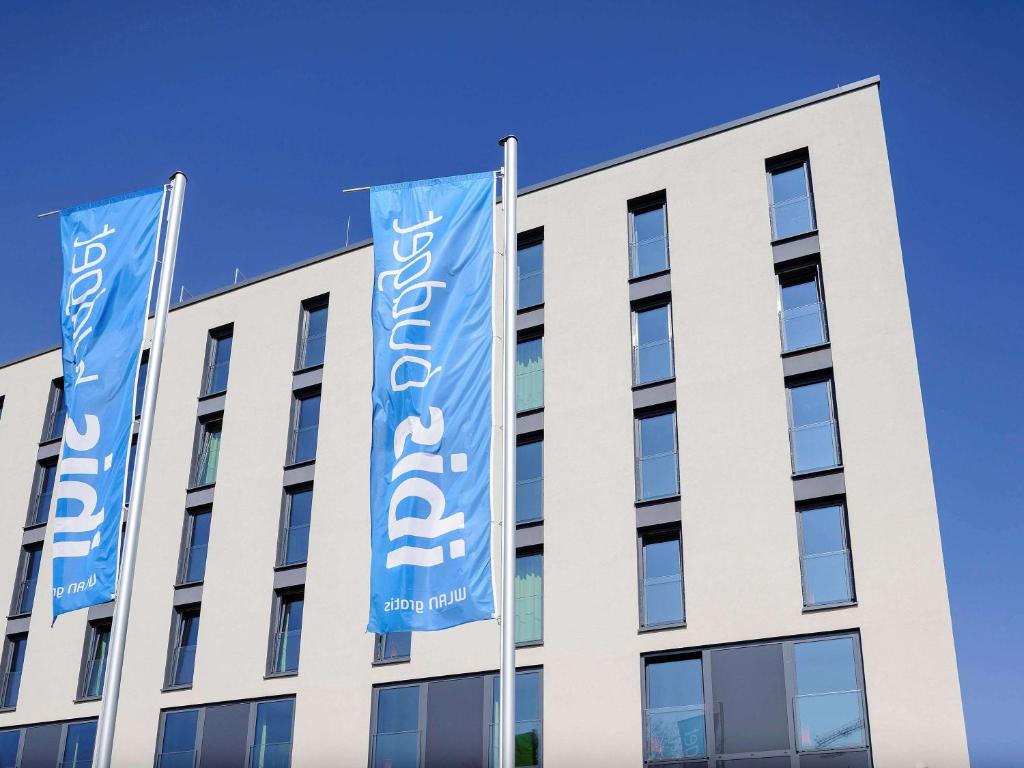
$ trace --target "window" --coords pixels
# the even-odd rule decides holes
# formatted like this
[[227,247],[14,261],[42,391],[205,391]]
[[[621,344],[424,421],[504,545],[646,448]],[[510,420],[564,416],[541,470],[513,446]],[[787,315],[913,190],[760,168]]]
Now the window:
[[166,687],[171,688],[192,686],[200,620],[199,605],[175,609],[172,633],[172,643]]
[[820,345],[828,342],[828,333],[820,271],[818,265],[813,265],[785,271],[779,274],[780,294],[780,315],[783,353]]
[[517,253],[518,282],[517,309],[522,310],[538,306],[544,304],[543,280],[544,264],[543,241],[535,238],[529,238],[530,242],[520,242]]
[[516,523],[522,523],[537,521],[543,519],[543,439],[519,443],[516,450]]
[[249,749],[248,768],[289,768],[291,757],[294,701],[291,699],[257,702],[253,742]]
[[796,685],[795,710],[798,750],[802,752],[866,746],[866,733],[862,687],[859,681],[857,651],[852,637],[794,643],[794,657],[796,668]]
[[198,428],[196,452],[191,486],[196,487],[210,485],[216,482],[221,440],[222,421],[219,417],[199,422]]
[[[515,681],[516,709],[515,738],[515,768],[537,768],[541,763],[541,738],[542,728],[541,705],[541,673],[537,671],[517,671]],[[490,710],[490,754],[489,768],[497,768],[500,764],[500,677],[496,676],[492,679],[492,698]]]
[[202,390],[202,396],[224,392],[227,386],[233,336],[233,326],[227,326],[226,328],[210,331],[208,339],[205,369]]
[[293,401],[291,433],[288,456],[288,464],[294,464],[314,460],[316,456],[321,395],[318,391],[301,394],[296,394]]
[[770,206],[770,214],[773,240],[778,240],[814,231],[816,225],[808,162],[805,158],[773,167],[769,170]]
[[664,271],[669,268],[669,254],[665,196],[660,195],[651,200],[647,198],[630,204],[630,278],[636,278]]
[[417,768],[420,764],[420,685],[412,685],[377,690],[375,729],[373,737],[373,768]]
[[134,414],[136,418],[140,417],[142,412],[144,393],[148,375],[149,361],[149,352],[147,350],[142,352],[136,385],[135,396],[135,410]]
[[194,768],[197,763],[197,753],[196,746],[200,713],[199,709],[164,712],[162,734],[156,763],[158,768]]
[[790,435],[793,473],[801,473],[837,467],[840,463],[840,450],[831,379],[801,384],[792,384],[787,387],[789,407]]
[[42,442],[59,439],[63,436],[66,418],[66,405],[63,379],[57,379],[52,382],[47,407],[47,413],[45,421]]
[[37,465],[34,481],[33,497],[28,520],[28,525],[38,525],[47,523],[55,483],[57,466],[56,461],[45,461]]
[[0,700],[4,709],[14,708],[17,704],[24,661],[27,645],[27,633],[7,636],[3,653],[3,678],[0,682]]
[[0,768],[18,768],[18,758],[21,739],[21,729],[12,729],[0,731]]
[[674,378],[674,369],[670,304],[666,303],[656,306],[633,310],[633,379],[634,387]]
[[111,622],[107,621],[88,623],[86,630],[85,645],[83,659],[83,666],[80,676],[78,696],[78,700],[97,699],[103,695],[107,656],[110,638]]
[[537,338],[521,341],[517,345],[516,396],[518,413],[540,409],[544,406],[543,391],[543,338]]
[[12,602],[11,616],[31,614],[33,607],[41,561],[42,544],[23,547],[19,561],[17,582]]
[[845,506],[841,504],[831,504],[826,506],[807,507],[798,510],[804,605],[810,607],[854,602],[854,595],[850,550],[847,531]]
[[134,473],[137,451],[137,439],[133,438],[131,442],[130,447],[127,468],[125,492],[125,505],[129,504],[134,480]]
[[679,493],[679,488],[676,434],[676,416],[674,412],[640,416],[635,419],[637,501],[644,501],[674,496]]
[[59,768],[91,768],[94,750],[97,725],[97,721],[93,720],[84,722],[70,723],[66,727],[63,755]]
[[178,584],[188,584],[202,582],[205,576],[205,570],[209,540],[212,508],[208,507],[203,507],[186,511],[185,526],[183,536],[181,566],[178,579]]
[[515,641],[517,645],[536,644],[542,642],[543,634],[543,552],[529,552],[517,553],[516,562],[515,593]]
[[674,659],[650,663],[646,665],[645,740],[646,760],[653,761],[703,757],[707,755],[702,660],[698,657]]
[[286,489],[284,502],[282,535],[278,565],[289,565],[306,562],[307,558],[313,489],[309,487],[298,489]]
[[680,624],[684,619],[680,531],[676,530],[646,533],[641,536],[641,559],[642,579],[641,602],[641,626],[646,627]]
[[303,615],[304,599],[302,590],[275,594],[275,626],[269,674],[286,674],[298,672]]
[[411,653],[411,632],[395,632],[382,634],[378,633],[375,638],[374,662],[379,664],[410,660]]
[[326,296],[316,299],[308,300],[302,304],[301,333],[298,354],[297,369],[304,369],[322,365],[324,360],[328,312],[328,301]]

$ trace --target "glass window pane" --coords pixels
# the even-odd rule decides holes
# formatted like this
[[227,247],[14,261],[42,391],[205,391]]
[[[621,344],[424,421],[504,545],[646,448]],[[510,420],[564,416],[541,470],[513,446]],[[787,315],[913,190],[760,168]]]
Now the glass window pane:
[[164,727],[160,754],[158,760],[158,768],[194,768],[195,764],[197,731],[199,710],[185,710],[166,713],[164,720]]
[[181,616],[179,631],[179,646],[177,650],[177,656],[173,679],[173,685],[191,685],[193,678],[199,627],[199,614],[190,614]]
[[842,523],[843,507],[838,505],[801,510],[800,517],[802,526],[803,550],[805,555],[820,554],[844,550],[846,546]]
[[221,421],[213,421],[204,424],[202,428],[202,445],[197,469],[196,486],[212,484],[216,482],[217,472],[219,461],[219,454],[222,425]]
[[832,422],[795,429],[792,433],[795,472],[806,472],[838,466],[838,453],[835,437],[835,430]]
[[633,278],[662,271],[668,268],[668,252],[665,222],[665,210],[664,205],[644,211],[634,212],[631,217],[633,229],[631,246],[632,254],[631,270]]
[[53,385],[51,396],[51,414],[47,432],[46,439],[54,439],[62,437],[64,430],[67,414],[64,393],[63,383],[59,381]]
[[830,395],[830,387],[828,382],[824,381],[798,386],[790,387],[790,397],[792,409],[792,427],[798,427],[818,423],[830,421],[832,417]]
[[794,649],[797,672],[797,695],[819,694],[858,689],[856,674],[854,647],[852,638],[846,637],[834,639],[796,643]]
[[263,701],[257,705],[256,721],[249,763],[249,768],[287,768],[290,764],[293,710],[293,700]]
[[185,582],[195,582],[204,580],[208,548],[211,517],[209,509],[192,513],[190,522],[192,527],[186,567]]
[[[542,724],[541,717],[541,677],[539,672],[516,672],[516,681],[515,768],[531,768],[540,765],[540,748]],[[496,768],[500,763],[498,725],[500,718],[500,677],[496,676],[492,678],[492,696],[490,722],[490,768]]]
[[633,214],[634,230],[634,238],[637,243],[665,237],[665,209],[663,205]]
[[281,608],[280,625],[277,640],[277,649],[275,665],[275,670],[279,672],[292,672],[298,670],[301,639],[304,601],[302,596],[288,596],[283,599]]
[[307,560],[308,550],[309,530],[311,518],[311,509],[313,493],[311,489],[288,492],[288,523],[284,556],[284,563],[289,564],[303,562]]
[[56,464],[52,463],[39,465],[38,489],[33,524],[47,523],[56,476]]
[[96,721],[67,724],[64,752],[61,768],[87,768],[92,765],[92,761],[96,731]]
[[639,418],[641,452],[641,456],[646,457],[675,452],[675,421],[673,412],[646,417]]
[[678,472],[675,433],[675,413],[668,413],[638,418],[638,499],[643,500],[678,494]]
[[543,578],[542,574],[543,556],[540,552],[534,554],[517,556],[516,561],[515,596],[515,639],[516,643],[536,642],[542,640],[543,600]]
[[130,500],[134,477],[134,473],[137,451],[137,443],[135,439],[131,441],[127,466],[125,493],[124,501],[126,505]]
[[772,188],[772,201],[776,204],[807,195],[806,168],[804,164],[773,172],[771,176]]
[[703,694],[702,665],[699,658],[650,663],[647,667],[646,750],[648,760],[660,760],[706,756],[706,751]]
[[517,253],[518,279],[517,309],[522,309],[543,304],[543,243],[537,243],[532,245],[520,248]]
[[0,768],[17,768],[17,760],[20,743],[21,733],[20,729],[9,729],[11,730],[0,731]]
[[232,335],[213,339],[213,347],[211,351],[211,365],[207,393],[221,392],[226,390],[232,346]]
[[853,596],[849,565],[849,557],[847,552],[839,552],[831,554],[805,557],[803,562],[805,605],[811,606],[853,601]]
[[543,407],[543,339],[534,339],[517,343],[517,376],[516,385],[517,413],[536,409]]
[[323,306],[306,310],[306,336],[303,349],[304,354],[299,367],[310,367],[323,364],[324,358],[328,311],[328,306]]
[[3,707],[11,708],[17,705],[27,640],[26,636],[16,636],[8,639],[8,665],[3,683]]
[[789,699],[786,688],[782,643],[764,644],[711,651],[711,688],[715,719],[716,751],[723,753],[740,753],[790,749],[791,741],[789,718]]
[[146,383],[148,375],[148,357],[143,357],[140,364],[136,387],[135,400],[135,417],[137,418],[141,415],[143,398]]
[[643,546],[644,590],[644,611],[643,624],[647,626],[681,621],[683,617],[680,546],[678,538],[646,541]]
[[798,750],[809,751],[864,746],[866,733],[861,705],[861,695],[858,691],[848,693],[836,693],[818,696],[798,697],[796,701],[797,716],[799,725]]
[[670,336],[670,314],[668,305],[634,312],[634,318],[636,338],[634,352],[634,383],[638,385],[671,378],[674,374]]
[[393,632],[381,636],[380,653],[379,661],[384,661],[409,658],[411,654],[411,632]]
[[543,440],[517,445],[516,474],[516,523],[540,520],[543,516]]
[[16,609],[20,614],[30,613],[33,607],[41,561],[41,546],[26,548],[23,552],[23,580],[19,588],[20,594],[17,602]]
[[101,697],[104,688],[105,668],[110,636],[110,626],[94,628],[94,632],[92,652],[88,668],[89,672],[85,692],[86,697]]
[[419,768],[419,686],[406,686],[395,688],[381,689],[378,694],[376,733],[374,741],[374,768]]
[[300,462],[315,459],[316,454],[321,396],[317,394],[300,398],[297,405],[295,441],[293,449],[292,462]]

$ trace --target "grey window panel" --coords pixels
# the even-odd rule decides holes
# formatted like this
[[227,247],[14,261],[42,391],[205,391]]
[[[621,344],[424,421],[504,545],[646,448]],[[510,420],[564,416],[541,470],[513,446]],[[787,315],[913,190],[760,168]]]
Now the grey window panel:
[[8,619],[6,627],[6,636],[26,633],[29,631],[30,621],[30,616],[17,617],[19,618]]
[[211,487],[186,492],[185,509],[191,509],[197,507],[212,505],[214,500],[214,493],[215,489]]
[[293,391],[301,390],[321,385],[323,378],[323,368],[315,368],[315,369],[304,371],[293,375],[292,387]]
[[199,764],[200,768],[244,768],[247,762],[249,727],[251,704],[247,702],[207,707],[204,714],[203,733]]
[[199,401],[197,412],[197,418],[202,419],[209,416],[224,413],[226,402],[226,393],[222,392],[213,396],[209,396]]
[[651,277],[638,279],[630,283],[629,290],[629,298],[631,302],[661,296],[667,296],[671,291],[671,279],[670,274],[659,274]]
[[515,547],[520,548],[533,547],[543,545],[543,524],[538,524],[517,528],[515,536]]
[[681,504],[678,498],[664,502],[636,507],[636,522],[637,528],[645,528],[681,522]]
[[820,253],[819,239],[817,233],[813,233],[779,244],[773,245],[773,260],[776,265],[798,260]]
[[676,389],[674,381],[668,381],[657,385],[639,389],[633,391],[633,409],[638,410],[655,406],[676,403]]
[[797,478],[793,480],[794,495],[796,502],[801,502],[845,494],[846,490],[844,474],[842,470],[814,476]]
[[298,485],[309,484],[314,481],[315,469],[315,464],[310,464],[306,465],[286,468],[283,475],[283,486],[287,488]]
[[37,452],[37,460],[41,461],[54,458],[59,456],[62,444],[61,440],[56,440],[40,445]]
[[27,546],[45,541],[46,535],[46,526],[37,526],[23,531],[23,536],[22,545]]
[[174,594],[173,603],[174,607],[194,605],[201,603],[202,599],[203,587],[201,583],[196,585],[175,589]]
[[830,347],[824,347],[787,355],[783,359],[783,373],[786,378],[817,372],[826,372],[832,370],[832,356]]
[[534,432],[542,431],[544,427],[544,415],[542,410],[537,412],[528,414],[517,417],[517,434],[522,435]]
[[799,768],[871,768],[870,756],[867,750],[854,751],[817,753],[809,753],[801,754],[799,760]]
[[484,737],[485,733],[484,712],[481,703],[484,699],[484,677],[470,677],[428,683],[427,706],[427,728],[425,744],[425,766],[442,768],[482,768],[485,749]]
[[88,621],[93,622],[112,618],[114,613],[114,600],[96,605],[90,606],[88,613]]
[[732,759],[718,763],[725,768],[792,768],[791,757],[787,755],[778,755],[766,757]]
[[711,705],[717,754],[732,754],[791,749],[791,740],[788,714],[789,701],[787,696],[782,643],[715,650],[711,654],[712,700]]
[[306,566],[301,567],[287,568],[276,571],[274,575],[274,590],[286,589],[305,585],[306,578]]
[[542,306],[528,310],[517,315],[516,326],[517,331],[531,330],[544,327],[544,308]]
[[26,728],[23,740],[20,768],[54,768],[59,762],[59,752],[63,726],[60,722],[48,725],[34,726]]

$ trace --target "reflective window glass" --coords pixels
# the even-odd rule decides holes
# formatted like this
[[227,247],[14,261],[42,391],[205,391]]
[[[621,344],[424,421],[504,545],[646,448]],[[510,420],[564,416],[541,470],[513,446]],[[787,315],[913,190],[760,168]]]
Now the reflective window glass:
[[286,768],[290,766],[294,702],[290,699],[260,702],[256,708],[256,721],[248,764],[249,768]]
[[854,639],[847,637],[794,643],[797,685],[796,708],[799,751],[809,751],[864,746],[867,742],[861,690],[857,678]]
[[195,768],[197,754],[196,749],[199,709],[165,712],[162,740],[157,762],[158,768]]
[[313,494],[312,489],[287,491],[286,501],[287,507],[287,516],[282,564],[292,564],[305,562],[307,558]]
[[543,636],[543,553],[517,555],[516,560],[515,595],[515,643],[530,643],[539,642]]
[[632,229],[630,246],[631,252],[631,277],[638,277],[666,270],[668,266],[668,247],[665,205],[661,204],[653,207],[635,210],[631,214]]
[[646,668],[647,698],[645,739],[647,760],[664,760],[704,756],[708,753],[706,743],[702,664],[699,658],[649,662]]
[[533,244],[519,248],[517,254],[518,282],[517,309],[523,309],[538,306],[544,303],[543,282],[543,269],[544,265],[543,242]]
[[788,387],[790,414],[790,427],[793,467],[794,472],[804,472],[834,467],[839,464],[839,445],[832,403],[832,393],[830,380]]
[[290,458],[290,463],[298,463],[315,459],[316,457],[321,396],[317,393],[297,397],[295,408],[292,447]]
[[669,304],[647,309],[634,311],[634,367],[634,385],[641,385],[672,378],[674,374],[673,355],[671,340],[671,322]]
[[418,685],[380,689],[377,695],[376,732],[374,737],[373,754],[373,768],[419,768],[420,749],[419,706],[420,691]]
[[61,768],[90,768],[92,764],[97,724],[95,720],[86,722],[74,723],[66,725],[65,743]]
[[637,500],[647,500],[676,495],[679,491],[676,439],[675,412],[641,417],[636,419],[637,461]]
[[543,519],[543,441],[534,441],[517,445],[516,458],[516,523],[522,523]]
[[645,538],[642,545],[643,571],[643,626],[651,626],[683,621],[683,602],[680,543],[678,534],[660,534]]
[[516,397],[518,413],[542,408],[544,403],[543,396],[543,340],[538,338],[517,343]]

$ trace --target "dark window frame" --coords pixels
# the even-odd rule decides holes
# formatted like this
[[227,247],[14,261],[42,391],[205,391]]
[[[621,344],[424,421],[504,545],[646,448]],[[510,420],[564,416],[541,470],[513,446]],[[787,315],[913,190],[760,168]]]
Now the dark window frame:
[[[298,326],[298,335],[294,368],[295,373],[322,368],[324,363],[307,364],[305,359],[307,353],[309,337],[309,322],[311,312],[321,309],[327,309],[329,319],[329,304],[330,292],[305,299],[300,302],[300,316]],[[326,328],[324,334],[325,348],[327,333]]]
[[[188,569],[191,562],[192,548],[196,516],[200,514],[209,514],[212,526],[212,516],[213,508],[211,503],[185,509],[175,583],[176,587],[196,585],[204,583],[206,566],[204,563],[204,579],[190,580],[186,579]],[[208,559],[209,538],[206,546]]]
[[[637,530],[638,601],[639,615],[638,631],[645,633],[667,629],[682,628],[686,626],[685,569],[681,524],[675,523],[670,525],[645,528]],[[644,548],[646,544],[674,540],[678,543],[680,568],[680,590],[682,617],[678,620],[653,624],[645,624],[646,588],[645,580],[646,565]]]
[[[226,393],[229,379],[227,379],[223,389],[213,390],[214,372],[218,364],[217,353],[219,342],[228,338],[232,338],[232,354],[233,352],[233,338],[234,322],[208,330],[205,356],[200,391],[200,398],[210,397]],[[230,375],[230,356],[227,362],[228,370],[228,378]]]
[[411,656],[412,634],[414,633],[409,632],[410,637],[409,642],[409,653],[405,655],[388,657],[385,656],[386,642],[387,635],[393,633],[375,633],[373,666],[396,664],[401,663],[407,663],[411,661]]
[[[667,190],[663,189],[627,200],[627,272],[629,281],[638,281],[669,273],[671,269],[670,237],[667,204]],[[650,212],[659,208],[664,208],[664,233],[662,237],[665,244],[665,268],[639,275],[636,267],[636,254],[637,246],[635,220],[636,215]]]
[[[795,506],[797,522],[798,547],[801,582],[801,594],[804,613],[808,612],[856,606],[858,603],[848,516],[848,510],[845,497],[830,497],[799,503]],[[840,506],[840,521],[847,563],[849,582],[850,600],[808,604],[806,596],[806,577],[804,564],[808,556],[805,551],[803,521],[803,512]]]
[[[31,615],[33,607],[35,592],[38,587],[39,573],[42,567],[42,542],[25,545],[20,548],[15,584],[8,616],[13,618]],[[33,590],[33,598],[27,610],[20,610],[28,581],[34,581]],[[28,579],[29,566],[32,554],[37,554],[39,558],[37,568],[37,573],[35,579]]]
[[[816,208],[814,197],[814,188],[808,147],[804,147],[765,160],[765,174],[769,206],[769,219],[771,240],[772,244],[783,242],[787,240],[808,236],[818,232],[818,224]],[[805,232],[780,237],[776,236],[775,210],[776,204],[772,179],[774,174],[783,172],[803,166],[805,171],[805,187],[811,224],[811,228]],[[791,200],[798,200],[804,198],[792,198]],[[783,203],[791,201],[780,201]]]
[[544,632],[545,622],[544,618],[545,606],[545,561],[543,544],[534,546],[517,547],[515,553],[517,563],[516,572],[518,577],[518,561],[520,557],[540,556],[541,589],[540,596],[540,637],[536,639],[515,641],[515,648],[539,647],[544,645]]
[[[200,620],[200,631],[201,629],[201,604],[196,603],[188,605],[175,606],[172,612],[172,619],[164,679],[163,691],[192,689],[194,683],[195,665],[195,657],[193,661],[193,678],[187,683],[176,683],[175,679],[177,675],[179,654],[182,648],[182,642],[186,619],[194,617]],[[196,657],[198,657],[198,635],[197,633],[196,648]]]
[[[319,446],[320,411],[322,407],[322,388],[319,384],[291,392],[291,402],[288,438],[285,467],[301,466],[315,463]],[[299,422],[301,414],[301,406],[303,401],[315,397],[320,398],[320,405],[318,406],[316,428],[317,440],[312,458],[297,460],[295,454],[297,449],[300,430]]]
[[[17,643],[23,642],[27,653],[28,631],[5,634],[2,655],[0,659],[0,711],[12,711],[16,709],[20,695],[21,677],[23,673],[24,655],[22,661],[22,669],[16,673],[12,671],[14,648]],[[10,678],[13,673],[18,675],[18,691],[13,705],[5,705],[10,687]]]
[[278,589],[274,590],[265,676],[266,678],[293,677],[299,675],[299,665],[301,661],[301,645],[302,627],[299,628],[299,648],[295,669],[278,669],[277,665],[283,621],[286,614],[285,610],[286,604],[298,599],[303,601],[303,620],[304,616],[305,585]]
[[517,292],[517,314],[532,311],[544,307],[546,298],[545,291],[546,254],[542,254],[542,267],[540,271],[541,281],[541,295],[542,299],[539,303],[522,306],[518,305],[520,293],[519,289],[522,276],[518,269],[518,251],[538,245],[544,249],[545,243],[543,226],[517,234],[517,282],[516,286]]
[[[545,474],[544,469],[545,465],[544,460],[544,431],[538,431],[517,435],[516,448],[536,443],[541,443],[541,469],[539,478],[524,482],[539,482],[541,487],[541,502],[540,517],[520,522],[518,519],[518,509],[516,524],[517,528],[543,524],[544,520],[544,486]],[[517,501],[519,497],[518,492],[521,482],[517,477],[516,481]],[[519,464],[517,460],[517,474]]]
[[[783,356],[831,346],[831,336],[829,326],[827,304],[825,294],[822,267],[819,255],[812,258],[789,264],[780,265],[776,271],[778,294],[778,307],[780,342]],[[782,304],[782,292],[786,279],[791,280],[801,273],[808,273],[813,271],[814,274],[822,322],[824,341],[815,344],[787,349],[787,344],[785,332],[785,310]]]
[[300,493],[308,492],[313,494],[315,483],[309,482],[285,487],[282,492],[282,500],[279,525],[278,542],[276,561],[276,568],[285,568],[298,567],[308,563],[308,547],[312,521],[312,495],[311,496],[311,507],[310,522],[307,526],[307,547],[306,558],[292,562],[287,562],[287,551],[292,528],[291,524],[291,518],[294,495]]
[[63,439],[64,424],[60,424],[60,432],[55,435],[54,431],[57,427],[56,418],[59,413],[64,413],[66,422],[66,405],[64,381],[62,377],[51,380],[44,420],[43,428],[40,439],[40,444],[55,442]]
[[[633,389],[640,389],[670,382],[675,381],[676,377],[675,339],[674,328],[674,316],[671,296],[666,294],[631,303],[630,311],[631,335],[631,380]],[[663,307],[668,309],[668,344],[671,375],[664,378],[641,383],[637,381],[638,365],[638,330],[637,317],[638,313],[659,309]]]
[[[50,509],[53,505],[53,495],[56,489],[58,462],[57,458],[50,458],[37,462],[33,479],[33,485],[31,498],[25,526],[27,528],[40,527],[47,524],[50,516]],[[52,467],[54,475],[53,484],[49,493],[49,500],[44,510],[40,506],[46,471]],[[46,520],[39,521],[39,512],[45,510]]]
[[[76,696],[76,702],[92,701],[101,700],[105,686],[106,663],[109,652],[109,640],[112,627],[112,619],[101,619],[87,622],[85,635]],[[100,682],[100,694],[90,694],[88,690],[92,674],[95,653],[98,641],[103,631],[106,631],[108,638],[108,645],[104,655],[103,673]]]
[[[635,504],[642,505],[666,501],[679,498],[681,494],[681,473],[679,455],[679,440],[678,413],[675,404],[661,405],[646,409],[634,411],[634,464]],[[676,489],[674,493],[660,496],[644,497],[641,494],[642,485],[640,472],[642,456],[641,451],[641,437],[640,424],[641,420],[670,414],[673,418],[673,437],[676,479]]]
[[210,441],[208,437],[211,433],[210,426],[219,423],[221,439],[223,438],[223,424],[224,416],[223,412],[217,412],[197,419],[195,432],[193,452],[189,477],[189,490],[215,486],[217,477],[219,474],[220,448],[218,448],[218,467],[213,482],[200,483],[200,472],[204,473],[209,454]]
[[[796,376],[785,379],[785,390],[787,417],[788,435],[790,450],[792,477],[799,477],[837,471],[843,467],[843,455],[839,416],[835,388],[835,380],[832,368],[824,372],[816,372],[803,376]],[[836,458],[835,464],[830,466],[804,470],[796,470],[796,450],[793,435],[795,430],[793,420],[792,389],[819,383],[827,384],[832,427]]]
[[[544,373],[545,369],[545,355],[544,326],[539,326],[534,328],[530,328],[517,334],[516,343],[516,351],[517,369],[515,373],[517,378],[516,383],[517,400],[516,407],[516,415],[520,416],[543,412],[545,405]],[[518,384],[520,375],[518,371],[518,350],[520,345],[533,341],[540,341],[541,352],[540,356],[541,364],[540,372],[541,376],[541,386],[540,405],[531,408],[519,410],[518,396],[519,389]]]

